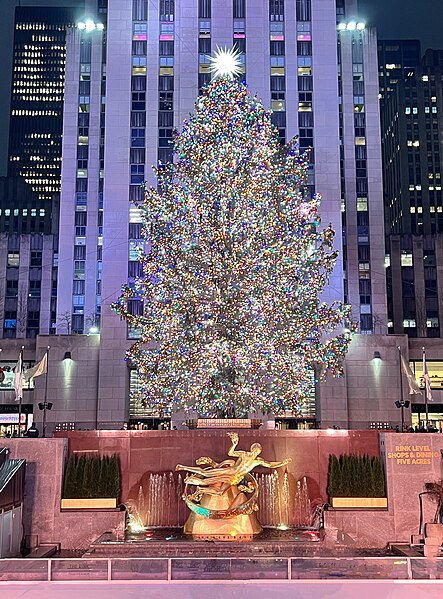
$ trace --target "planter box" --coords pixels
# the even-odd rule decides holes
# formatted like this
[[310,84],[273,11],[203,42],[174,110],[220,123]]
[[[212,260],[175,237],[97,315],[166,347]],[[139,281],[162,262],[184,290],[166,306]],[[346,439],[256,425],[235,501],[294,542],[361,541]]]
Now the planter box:
[[73,498],[69,499],[61,499],[61,509],[115,509],[117,506],[117,498]]
[[439,523],[425,523],[425,537],[428,542],[430,538],[431,539],[435,539],[439,546],[443,543],[443,524]]
[[330,499],[333,508],[351,509],[387,509],[387,498],[381,497],[334,497]]

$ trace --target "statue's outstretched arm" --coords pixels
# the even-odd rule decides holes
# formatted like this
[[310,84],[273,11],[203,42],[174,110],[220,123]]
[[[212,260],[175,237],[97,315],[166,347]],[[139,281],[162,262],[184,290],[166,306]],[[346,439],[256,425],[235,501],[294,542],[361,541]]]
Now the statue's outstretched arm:
[[292,462],[292,458],[288,458],[280,462],[269,462],[259,458],[257,461],[259,462],[259,465],[264,467],[271,468],[278,468],[288,464]]
[[238,434],[233,432],[229,432],[227,433],[231,440],[232,444],[227,454],[231,457],[239,457],[245,452],[241,451],[235,451],[236,446],[238,445],[239,439]]

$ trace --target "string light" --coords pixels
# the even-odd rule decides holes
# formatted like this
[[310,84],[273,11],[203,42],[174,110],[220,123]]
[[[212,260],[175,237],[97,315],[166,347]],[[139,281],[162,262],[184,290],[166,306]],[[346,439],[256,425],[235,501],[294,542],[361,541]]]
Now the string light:
[[333,249],[334,233],[330,225],[322,230],[319,226],[319,195],[307,199],[304,192],[309,164],[306,155],[300,155],[295,139],[281,148],[270,114],[243,84],[225,77],[214,80],[197,100],[195,112],[174,139],[175,162],[156,168],[158,187],[146,189],[143,204],[143,233],[150,246],[149,252],[140,252],[143,274],[134,285],[124,285],[121,298],[112,306],[130,325],[140,330],[142,337],[127,351],[127,358],[137,370],[141,383],[141,399],[148,407],[168,413],[178,409],[196,410],[202,415],[211,416],[234,409],[237,416],[256,410],[273,411],[276,415],[286,410],[298,411],[311,391],[311,374],[314,364],[321,376],[342,374],[342,362],[350,341],[349,318],[351,309],[339,302],[328,305],[319,299],[336,262],[337,252]]

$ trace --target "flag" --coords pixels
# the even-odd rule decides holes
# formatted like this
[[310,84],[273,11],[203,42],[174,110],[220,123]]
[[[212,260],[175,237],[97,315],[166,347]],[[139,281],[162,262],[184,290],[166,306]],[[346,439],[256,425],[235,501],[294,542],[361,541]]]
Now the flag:
[[409,395],[417,394],[421,394],[421,391],[417,382],[406,360],[401,353],[401,362],[402,370],[407,379],[408,383],[409,391]]
[[47,373],[47,359],[48,357],[46,352],[40,361],[32,367],[27,370],[24,374],[24,381],[29,382],[33,378]]
[[432,393],[431,388],[431,383],[426,362],[426,358],[425,351],[423,351],[423,363],[422,374],[424,381],[425,387],[426,397],[428,401],[433,401]]
[[22,378],[23,362],[23,355],[21,350],[19,356],[19,357],[16,365],[14,369],[14,386],[16,393],[16,401],[21,401],[23,394],[23,382]]

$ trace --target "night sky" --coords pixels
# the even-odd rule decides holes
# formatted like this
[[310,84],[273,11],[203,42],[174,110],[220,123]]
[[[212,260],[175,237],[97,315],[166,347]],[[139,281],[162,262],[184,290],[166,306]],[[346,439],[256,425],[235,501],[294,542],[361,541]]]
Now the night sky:
[[[359,17],[367,22],[368,26],[377,26],[379,39],[421,39],[423,52],[427,48],[443,48],[443,36],[442,32],[443,18],[443,0],[359,0]],[[1,17],[0,22],[0,80],[2,84],[0,88],[0,176],[6,175],[7,147],[7,138],[10,92],[14,8],[19,4],[19,0],[0,0]],[[82,5],[82,0],[21,0],[22,6],[77,6]]]

